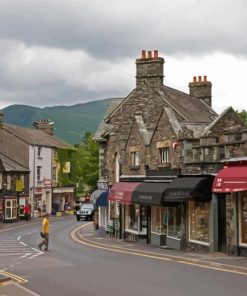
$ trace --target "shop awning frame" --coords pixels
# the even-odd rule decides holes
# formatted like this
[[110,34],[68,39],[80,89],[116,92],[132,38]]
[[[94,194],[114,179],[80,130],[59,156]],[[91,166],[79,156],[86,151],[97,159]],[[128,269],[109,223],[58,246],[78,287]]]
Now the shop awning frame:
[[164,202],[164,195],[166,190],[169,183],[159,182],[144,182],[137,186],[133,193],[133,203],[134,203],[157,206],[158,205],[162,205]]
[[100,190],[96,190],[91,194],[94,204],[95,208],[102,207],[107,207],[108,205],[108,190],[102,190],[98,189]]
[[114,183],[109,193],[108,200],[110,201],[114,201],[125,204],[131,204],[132,202],[132,194],[135,188],[142,183],[136,182],[116,182],[118,183]]
[[230,166],[226,167],[218,172],[217,176],[215,177],[213,185],[212,190],[215,193],[226,193],[235,192],[246,191],[247,189],[247,166],[241,165],[233,165],[235,166]]
[[211,190],[213,182],[214,177],[210,175],[205,176],[204,174],[199,176],[183,176],[179,177],[171,182],[168,186],[165,192],[164,198],[164,202],[172,202],[185,201],[191,199],[199,201],[207,201],[211,199],[212,195],[212,190]]

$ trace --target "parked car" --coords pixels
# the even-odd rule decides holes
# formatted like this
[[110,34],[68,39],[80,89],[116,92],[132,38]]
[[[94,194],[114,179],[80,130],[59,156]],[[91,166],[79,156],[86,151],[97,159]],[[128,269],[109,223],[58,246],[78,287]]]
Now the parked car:
[[84,220],[93,220],[94,216],[94,205],[91,203],[85,203],[83,204],[82,204],[80,208],[76,213],[76,215],[77,221]]

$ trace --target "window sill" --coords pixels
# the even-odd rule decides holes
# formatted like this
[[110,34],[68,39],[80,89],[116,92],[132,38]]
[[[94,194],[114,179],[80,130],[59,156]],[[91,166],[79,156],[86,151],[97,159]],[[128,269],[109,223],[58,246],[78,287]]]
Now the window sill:
[[131,170],[135,171],[140,170],[140,165],[138,166],[130,166],[130,170]]

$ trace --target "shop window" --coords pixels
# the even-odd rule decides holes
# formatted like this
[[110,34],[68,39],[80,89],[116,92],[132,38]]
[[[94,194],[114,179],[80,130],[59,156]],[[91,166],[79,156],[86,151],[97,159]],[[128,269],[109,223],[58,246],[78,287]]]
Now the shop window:
[[129,206],[129,223],[128,228],[132,230],[138,231],[139,227],[138,226],[139,209],[139,205],[134,205],[134,204]]
[[180,239],[181,231],[181,206],[176,206],[178,207],[168,207],[168,236],[173,237]]
[[240,243],[246,245],[247,245],[247,192],[244,192],[240,198],[239,208],[240,216]]
[[140,165],[139,152],[131,152],[131,162],[132,166],[138,166]]
[[151,209],[151,232],[159,234],[167,234],[168,216],[168,212],[167,208],[163,207],[159,207],[153,206]]
[[8,219],[16,219],[17,217],[17,201],[16,199],[10,200],[10,199],[5,201],[5,217],[6,221]]
[[126,227],[126,230],[131,230],[129,231],[137,232],[141,234],[146,234],[147,232],[147,211],[146,207],[141,206],[136,204],[131,204],[133,205],[126,205],[126,219],[125,223]]
[[164,147],[159,149],[160,157],[160,162],[163,163],[169,163],[170,160],[169,155],[169,147]]
[[209,241],[209,211],[209,203],[201,202],[190,201],[189,204],[189,240],[192,241],[196,241],[206,243],[210,242]]

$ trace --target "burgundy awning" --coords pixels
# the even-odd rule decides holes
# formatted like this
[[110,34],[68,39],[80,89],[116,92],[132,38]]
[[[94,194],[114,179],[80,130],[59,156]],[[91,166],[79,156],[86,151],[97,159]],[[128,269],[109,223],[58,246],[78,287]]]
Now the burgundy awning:
[[116,201],[120,203],[128,204],[132,203],[132,194],[134,190],[140,183],[138,182],[118,182],[114,184],[110,191],[108,198],[109,201]]
[[247,190],[247,166],[242,166],[238,165],[240,166],[230,166],[223,169],[218,173],[214,180],[213,187],[213,192],[220,192],[224,193],[229,192],[234,192],[243,191]]

